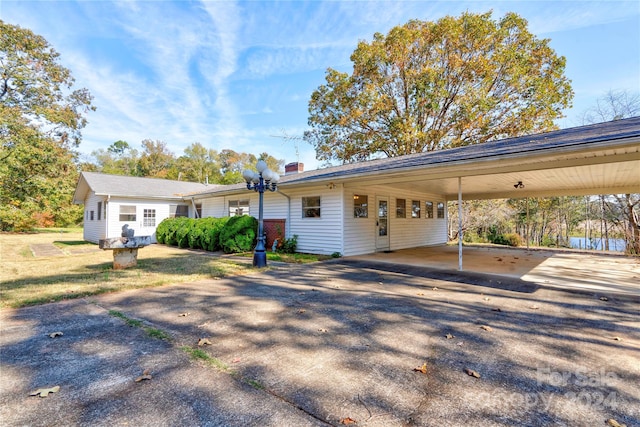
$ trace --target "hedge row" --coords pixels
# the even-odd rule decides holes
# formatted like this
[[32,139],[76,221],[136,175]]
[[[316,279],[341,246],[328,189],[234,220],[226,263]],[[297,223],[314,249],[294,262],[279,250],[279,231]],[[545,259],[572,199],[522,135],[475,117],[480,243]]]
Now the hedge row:
[[168,218],[162,221],[156,229],[156,240],[160,243],[185,248],[202,249],[210,251],[217,251],[222,250],[226,253],[246,252],[252,250],[255,244],[257,224],[257,220],[250,215],[219,218],[201,218],[197,219],[184,217]]

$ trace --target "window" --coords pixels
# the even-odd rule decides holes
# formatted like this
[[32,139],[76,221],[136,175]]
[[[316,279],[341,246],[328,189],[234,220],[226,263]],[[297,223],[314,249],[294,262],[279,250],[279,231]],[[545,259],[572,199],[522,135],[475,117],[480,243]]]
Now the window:
[[156,210],[154,209],[144,209],[143,214],[143,227],[155,227],[156,223]]
[[94,212],[92,209],[90,212],[90,220],[92,220],[93,222],[94,218]]
[[416,200],[412,200],[412,213],[411,211],[412,218],[420,218],[420,209],[421,211],[420,205],[420,201]]
[[97,220],[99,221],[101,220],[102,206],[102,202],[98,202],[97,205]]
[[319,196],[312,197],[302,197],[302,218],[312,218],[321,216],[321,210],[320,205],[321,201]]
[[425,202],[425,218],[432,218],[434,217],[433,206],[433,202],[429,201]]
[[437,207],[437,218],[441,218],[443,219],[445,218],[445,214],[444,203],[442,202],[438,202]]
[[121,205],[119,208],[119,221],[124,222],[131,222],[136,221],[136,206],[132,205]]
[[354,218],[368,218],[368,196],[364,195],[354,195]]
[[188,206],[186,205],[170,205],[170,212],[169,216],[172,218],[179,217],[188,217]]
[[399,218],[406,218],[406,200],[404,199],[396,199],[396,217]]
[[229,200],[229,217],[242,215],[249,214],[249,199],[243,200]]

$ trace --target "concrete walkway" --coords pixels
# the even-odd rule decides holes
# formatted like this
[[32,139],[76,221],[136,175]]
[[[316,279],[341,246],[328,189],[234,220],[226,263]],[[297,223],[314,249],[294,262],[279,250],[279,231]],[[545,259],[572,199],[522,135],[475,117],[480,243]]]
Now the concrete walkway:
[[[637,299],[613,294],[571,293],[543,287],[519,279],[440,271],[415,266],[386,264],[346,259],[308,265],[274,265],[271,269],[244,276],[108,294],[94,297],[0,312],[0,419],[3,426],[42,425],[89,426],[279,426],[481,426],[604,425],[610,418],[628,426],[640,426],[640,313]],[[47,397],[29,396],[30,392],[56,386],[61,389]],[[136,382],[146,370],[152,377]],[[209,344],[198,346],[204,337]]]
[[[614,254],[606,254],[594,252],[587,252],[544,250],[528,250],[524,248],[512,248],[465,246],[463,250],[463,272],[480,273],[518,279],[533,284],[561,289],[599,293],[614,293],[640,296],[640,258]],[[346,258],[348,259],[424,267],[432,269],[458,271],[458,246],[438,246],[406,249],[386,253],[382,252],[368,255]]]

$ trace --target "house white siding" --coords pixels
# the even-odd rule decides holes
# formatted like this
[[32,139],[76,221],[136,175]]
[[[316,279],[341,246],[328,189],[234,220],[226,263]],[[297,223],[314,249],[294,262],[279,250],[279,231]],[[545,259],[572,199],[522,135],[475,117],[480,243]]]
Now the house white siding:
[[[377,212],[377,197],[388,198],[388,218],[389,250],[395,250],[413,247],[443,244],[447,243],[447,228],[446,207],[445,203],[445,218],[437,218],[436,206],[438,202],[444,202],[444,198],[435,194],[395,191],[391,194],[386,190],[380,188],[350,187],[345,190],[344,205],[344,256],[372,253],[376,251],[376,236],[378,229],[376,224]],[[368,218],[355,218],[354,213],[354,195],[366,195],[368,199]],[[406,199],[406,211],[405,218],[396,218],[396,199]],[[411,218],[411,207],[414,200],[420,202],[421,209],[419,218]],[[425,218],[425,201],[433,201],[433,218]]]
[[[99,240],[106,238],[105,229],[107,222],[105,200],[105,196],[96,196],[94,192],[89,192],[84,202],[83,239],[93,243],[98,243]],[[98,220],[98,203],[101,202],[100,220]]]
[[[445,218],[438,219],[436,210],[437,202],[444,202],[444,198],[437,195],[413,192],[395,192],[391,194],[386,190],[380,188],[331,186],[321,185],[275,192],[264,193],[263,219],[286,219],[285,233],[287,238],[298,235],[297,251],[302,252],[330,255],[337,252],[346,256],[372,253],[376,251],[377,217],[377,197],[388,198],[389,250],[420,246],[443,244],[447,242],[447,221],[445,208]],[[249,214],[257,218],[259,214],[259,194],[254,192],[248,192],[202,199],[203,217],[223,217],[229,215],[229,201],[249,199]],[[303,197],[320,197],[320,217],[304,217],[302,203]],[[364,218],[354,218],[354,195],[366,195],[368,199],[368,216]],[[396,198],[403,198],[407,200],[406,218],[396,218]],[[418,200],[422,209],[420,218],[411,218],[411,200]],[[424,207],[427,200],[433,202],[433,218],[425,218]]]
[[[285,192],[290,199],[290,218],[287,222],[287,237],[297,236],[297,251],[302,252],[331,255],[336,252],[343,253],[342,224],[342,187],[336,187],[331,189],[326,186],[315,186],[300,190],[294,190]],[[320,217],[303,217],[302,197],[320,197]]]

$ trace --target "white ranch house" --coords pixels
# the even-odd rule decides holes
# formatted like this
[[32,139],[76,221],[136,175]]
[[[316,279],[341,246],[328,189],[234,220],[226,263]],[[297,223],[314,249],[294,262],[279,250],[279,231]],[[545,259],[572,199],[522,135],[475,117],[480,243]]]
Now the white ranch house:
[[[286,237],[298,235],[298,251],[321,254],[339,253],[346,256],[415,247],[444,244],[447,240],[447,202],[451,200],[536,197],[559,195],[640,193],[640,117],[620,120],[452,149],[363,162],[303,172],[298,164],[286,165],[293,171],[281,177],[277,192],[265,192],[264,219],[284,221]],[[119,236],[122,226],[127,223],[138,235],[153,234],[154,226],[167,217],[182,213],[189,216],[220,217],[243,213],[258,217],[258,194],[248,190],[244,184],[221,186],[86,173],[82,173],[73,202],[85,204],[85,239],[94,242],[101,238]],[[99,208],[103,211],[101,219],[96,218]],[[153,209],[155,221],[150,220]]]
[[84,204],[84,215],[83,236],[86,241],[98,243],[100,239],[119,237],[125,224],[135,231],[136,236],[150,235],[155,244],[155,231],[158,224],[167,217],[184,216],[195,217],[197,205],[185,195],[210,188],[203,184],[150,178],[131,177],[90,172],[81,172],[73,198],[74,204]]

